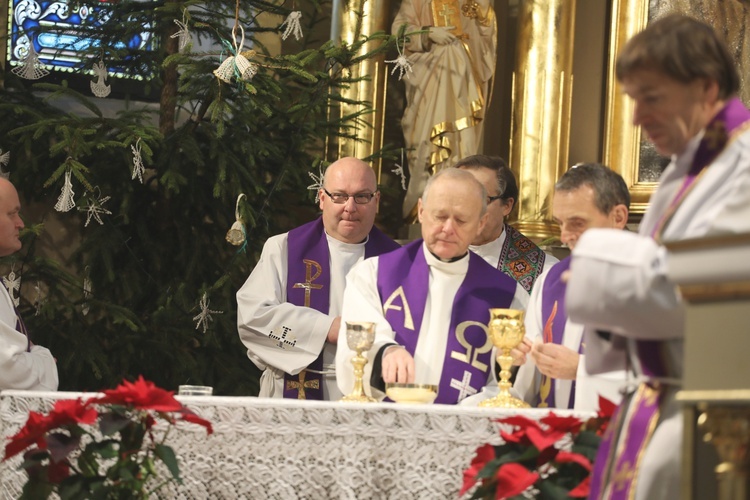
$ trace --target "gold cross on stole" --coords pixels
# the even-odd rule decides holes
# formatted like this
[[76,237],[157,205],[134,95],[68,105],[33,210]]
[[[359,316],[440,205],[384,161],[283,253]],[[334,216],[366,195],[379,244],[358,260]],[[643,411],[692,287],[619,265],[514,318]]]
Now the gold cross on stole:
[[622,490],[632,478],[635,472],[635,470],[629,461],[625,461],[620,468],[615,474],[614,478],[614,487],[616,491]]
[[[319,277],[322,272],[322,268],[320,264],[313,260],[303,259],[305,266],[305,277],[306,281],[303,283],[295,283],[292,288],[302,288],[305,290],[304,307],[310,307],[310,297],[312,289],[322,289],[324,285],[313,284],[313,281]],[[313,266],[315,269],[315,273],[313,276]]]
[[320,380],[315,380],[305,381],[306,371],[305,369],[298,374],[299,381],[286,381],[286,390],[298,390],[298,399],[306,399],[305,389],[320,389]]

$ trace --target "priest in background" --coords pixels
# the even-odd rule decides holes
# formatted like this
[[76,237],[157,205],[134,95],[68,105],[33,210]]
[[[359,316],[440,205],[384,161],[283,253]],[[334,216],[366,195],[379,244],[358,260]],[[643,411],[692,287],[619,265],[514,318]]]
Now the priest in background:
[[[520,285],[467,249],[486,222],[486,193],[484,187],[468,172],[450,167],[431,177],[418,204],[418,215],[423,237],[394,252],[367,260],[355,266],[347,277],[342,316],[341,336],[345,334],[345,321],[377,323],[375,343],[368,353],[369,362],[365,367],[365,378],[372,385],[364,389],[374,397],[383,399],[385,382],[429,384],[439,386],[436,403],[455,404],[481,389],[493,379],[494,347],[487,333],[490,308],[525,308],[529,295]],[[351,359],[355,353],[343,342],[339,342],[336,359],[336,373],[340,389],[345,393],[352,392],[354,381]]]
[[656,20],[627,43],[616,62],[616,75],[625,93],[635,102],[633,124],[639,125],[661,154],[672,156],[636,234],[613,229],[590,229],[581,236],[573,251],[566,300],[569,319],[585,325],[586,369],[593,373],[631,365],[641,382],[626,396],[601,444],[592,475],[591,498],[673,499],[680,490],[681,445],[683,436],[683,415],[675,397],[682,379],[685,308],[675,285],[668,279],[669,258],[664,243],[715,235],[750,232],[750,112],[736,97],[740,80],[729,51],[710,26],[686,16],[674,14]]
[[505,218],[510,214],[518,197],[519,191],[515,176],[502,158],[498,156],[474,155],[460,160],[455,166],[468,171],[483,184],[487,192],[488,214],[487,222],[482,230],[473,241],[470,250],[481,256],[489,263],[518,282],[530,294],[535,282],[542,272],[558,262],[557,258],[547,254],[530,239],[505,222]]
[[316,220],[267,240],[257,265],[237,295],[239,336],[247,348],[250,360],[263,371],[259,396],[298,399],[337,400],[343,397],[336,385],[333,366],[339,330],[341,306],[346,274],[352,266],[363,259],[396,249],[400,246],[373,226],[380,197],[374,170],[360,159],[348,157],[334,162],[327,168],[319,193],[322,216]]
[[[540,277],[532,294],[525,318],[526,342],[512,353],[527,361],[520,367],[513,387],[519,396],[534,407],[573,409],[584,411],[595,411],[599,409],[599,395],[618,404],[627,378],[625,369],[591,376],[585,369],[586,350],[582,342],[583,325],[568,320],[565,304],[566,284],[562,277],[569,268],[570,260],[569,256],[553,266]],[[627,226],[630,197],[627,185],[620,175],[600,164],[591,163],[576,166],[567,171],[555,185],[552,203],[552,218],[559,224],[562,243],[574,251],[578,239],[587,231],[594,228],[610,228],[622,231]],[[589,300],[596,300],[596,296],[590,296]]]
[[[12,389],[23,390],[56,391],[58,387],[58,374],[56,362],[49,350],[41,346],[33,344],[24,324],[15,307],[13,300],[5,286],[0,286],[0,390]],[[25,227],[20,217],[20,203],[17,191],[11,182],[0,176],[0,257],[6,257],[21,249],[22,244],[19,238],[19,231]]]

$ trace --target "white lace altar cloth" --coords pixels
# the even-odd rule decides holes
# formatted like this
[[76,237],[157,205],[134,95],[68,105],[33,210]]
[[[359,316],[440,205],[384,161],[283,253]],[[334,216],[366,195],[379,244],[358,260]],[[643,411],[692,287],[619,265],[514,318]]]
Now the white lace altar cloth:
[[[442,405],[402,405],[386,403],[367,404],[286,400],[246,397],[179,396],[182,403],[213,423],[214,434],[207,436],[205,430],[197,425],[183,424],[171,432],[167,442],[178,454],[183,485],[172,484],[158,491],[160,498],[191,499],[249,499],[308,500],[349,499],[456,499],[462,484],[463,470],[468,467],[478,446],[485,443],[501,444],[497,419],[517,412],[538,420],[549,412],[545,409],[508,410]],[[0,395],[0,432],[4,442],[24,425],[30,410],[47,412],[57,399],[72,399],[92,393],[4,391]],[[25,472],[19,469],[21,455],[0,464],[0,499],[18,499],[26,479]],[[556,414],[588,418],[592,414],[560,410]]]

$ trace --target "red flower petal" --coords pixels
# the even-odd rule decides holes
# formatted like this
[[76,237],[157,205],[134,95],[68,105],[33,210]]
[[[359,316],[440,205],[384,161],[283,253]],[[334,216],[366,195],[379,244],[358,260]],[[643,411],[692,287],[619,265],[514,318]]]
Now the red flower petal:
[[588,475],[576,487],[568,492],[568,496],[574,498],[588,498],[590,491],[591,475]]
[[182,420],[199,425],[205,427],[208,435],[212,434],[213,430],[211,422],[199,416],[187,408],[183,408],[182,413]]
[[496,499],[501,499],[515,496],[523,492],[530,486],[534,484],[539,477],[539,474],[530,471],[522,465],[514,462],[510,462],[502,465],[498,470],[496,476],[497,482],[496,495]]
[[599,398],[599,408],[597,416],[601,418],[611,418],[617,406],[616,404],[604,397],[600,395]]
[[558,430],[543,430],[537,427],[538,428],[531,428],[527,429],[527,435],[532,444],[541,452],[551,447],[559,440],[566,435],[566,433]]
[[133,383],[126,381],[113,390],[107,390],[103,391],[104,396],[92,400],[91,403],[96,404],[112,404],[135,407],[135,409],[152,410],[160,412],[180,411],[184,407],[174,397],[174,391],[167,391],[156,386],[152,382],[144,380],[140,375],[137,380]]
[[463,484],[459,496],[463,496],[476,482],[476,476],[484,467],[489,461],[495,458],[494,446],[488,444],[484,444],[478,448],[469,468],[464,471],[463,476]]
[[33,444],[35,444],[41,449],[46,449],[46,443],[45,436],[49,429],[49,421],[46,416],[36,412],[31,411],[25,425],[13,436],[9,438],[11,440],[6,444],[5,451],[5,456],[3,460],[6,460],[21,452]]
[[578,431],[582,425],[582,421],[578,418],[573,416],[567,417],[559,416],[552,412],[549,413],[549,414],[541,419],[541,422],[547,425],[552,429],[565,432],[572,432],[574,433]]
[[556,455],[555,461],[559,463],[577,463],[585,469],[590,472],[592,469],[592,464],[588,458],[581,454],[565,451],[561,451]]

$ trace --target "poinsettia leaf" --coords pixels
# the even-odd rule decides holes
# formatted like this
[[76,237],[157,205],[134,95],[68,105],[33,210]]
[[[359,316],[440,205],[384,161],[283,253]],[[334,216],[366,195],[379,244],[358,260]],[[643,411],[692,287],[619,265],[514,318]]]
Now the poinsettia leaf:
[[538,484],[539,493],[537,497],[538,500],[566,500],[568,497],[568,489],[564,488],[549,481],[540,481]]
[[78,448],[80,441],[80,437],[75,437],[62,433],[53,433],[47,436],[47,446],[53,461],[58,462],[67,458],[70,453]]
[[99,442],[90,443],[92,450],[96,452],[100,457],[105,459],[116,458],[118,454],[119,450],[119,444],[117,440],[113,439],[109,439]]
[[49,497],[53,490],[53,485],[45,481],[36,481],[28,480],[24,486],[19,500],[34,500],[45,499]]
[[180,477],[179,465],[174,451],[171,447],[161,444],[157,444],[154,451],[156,456],[162,460],[170,471],[174,479],[178,481],[182,485],[182,481]]
[[495,473],[497,469],[501,464],[501,459],[497,458],[487,462],[483,468],[479,472],[476,476],[478,480],[483,479],[494,477]]
[[107,436],[115,434],[125,428],[125,427],[132,422],[125,416],[116,412],[108,412],[100,415],[99,422],[99,427],[102,435]]
[[58,493],[60,496],[61,500],[70,500],[80,498],[84,498],[84,494],[86,490],[86,479],[78,475],[73,475],[62,482],[58,488]]

